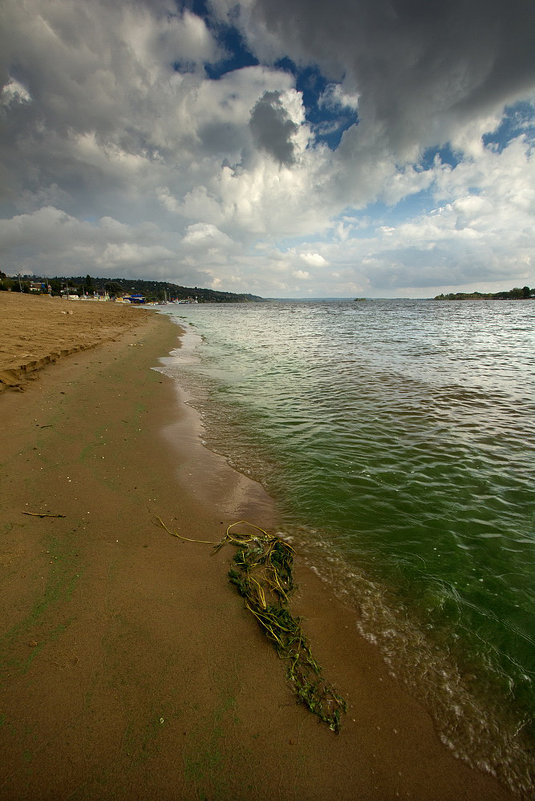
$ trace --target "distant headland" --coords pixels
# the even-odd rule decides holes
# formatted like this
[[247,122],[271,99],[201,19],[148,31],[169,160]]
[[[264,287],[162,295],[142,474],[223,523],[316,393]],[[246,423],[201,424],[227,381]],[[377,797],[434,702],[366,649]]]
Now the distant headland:
[[434,300],[460,300],[485,299],[508,300],[516,300],[535,299],[535,288],[530,289],[527,285],[521,288],[514,288],[508,291],[502,291],[495,293],[483,293],[479,292],[465,293],[454,293],[442,294],[435,296]]
[[134,297],[137,303],[193,302],[198,303],[242,303],[263,301],[261,297],[250,294],[229,292],[197,287],[186,287],[168,282],[127,278],[108,278],[85,276],[55,277],[53,278],[33,275],[24,275],[8,276],[0,270],[0,290],[37,294],[61,295],[73,299],[89,299],[114,300]]

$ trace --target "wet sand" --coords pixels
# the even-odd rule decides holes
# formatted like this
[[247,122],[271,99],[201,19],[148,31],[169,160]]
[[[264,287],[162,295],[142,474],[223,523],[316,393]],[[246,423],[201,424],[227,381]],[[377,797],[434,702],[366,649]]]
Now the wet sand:
[[[190,538],[219,541],[229,523],[244,518],[263,527],[276,527],[276,509],[260,487],[237,473],[199,444],[199,421],[172,380],[152,368],[177,344],[178,329],[169,319],[149,311],[117,308],[111,304],[81,304],[49,299],[17,298],[19,321],[2,334],[2,359],[20,337],[45,359],[30,382],[24,369],[16,380],[26,390],[1,392],[2,448],[0,466],[0,799],[110,799],[303,801],[332,798],[383,801],[404,797],[423,801],[504,800],[513,797],[491,777],[461,764],[441,745],[428,713],[390,677],[374,648],[357,635],[355,613],[339,603],[325,586],[297,560],[298,589],[294,604],[326,676],[347,699],[350,707],[337,736],[297,703],[285,679],[285,668],[226,579],[232,551],[171,538],[154,520],[159,515],[169,527]],[[45,348],[32,321],[36,299],[48,304],[49,313],[80,308],[79,314],[106,314],[106,325],[95,317],[92,337],[106,342],[47,363],[54,330]],[[14,357],[1,368],[13,377],[20,366]]]

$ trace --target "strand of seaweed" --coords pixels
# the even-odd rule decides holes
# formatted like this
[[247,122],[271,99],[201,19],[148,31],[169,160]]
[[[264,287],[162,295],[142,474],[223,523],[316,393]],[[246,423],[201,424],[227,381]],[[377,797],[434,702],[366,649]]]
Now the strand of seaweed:
[[[287,676],[298,700],[336,733],[340,730],[342,712],[347,712],[347,704],[331,684],[323,678],[322,669],[312,655],[310,644],[302,629],[300,617],[293,616],[289,609],[289,598],[295,587],[293,576],[294,550],[291,545],[275,535],[270,535],[259,527],[246,521],[238,521],[228,526],[222,541],[216,542],[190,539],[170,530],[161,519],[157,519],[161,526],[171,535],[187,541],[214,545],[214,553],[229,543],[238,548],[233,560],[235,565],[228,572],[229,580],[245,600],[245,607],[256,619],[265,635],[274,646],[279,657],[287,662]],[[235,532],[236,527],[245,525],[250,529],[246,532]]]

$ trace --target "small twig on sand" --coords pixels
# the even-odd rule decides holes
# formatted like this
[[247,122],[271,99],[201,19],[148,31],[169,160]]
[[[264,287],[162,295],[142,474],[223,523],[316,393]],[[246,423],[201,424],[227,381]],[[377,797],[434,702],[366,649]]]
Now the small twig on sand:
[[211,541],[207,541],[189,538],[179,534],[176,532],[169,529],[162,520],[159,516],[155,516],[155,518],[168,534],[182,540],[189,542],[205,544],[217,545],[218,543]]
[[54,518],[63,518],[66,516],[63,514],[41,513],[36,513],[24,511],[23,514],[30,516],[35,516],[41,518],[49,517]]

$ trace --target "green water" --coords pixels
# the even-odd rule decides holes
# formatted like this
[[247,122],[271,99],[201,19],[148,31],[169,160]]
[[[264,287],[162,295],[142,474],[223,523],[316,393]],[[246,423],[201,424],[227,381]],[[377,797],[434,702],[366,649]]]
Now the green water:
[[495,302],[371,301],[364,303],[268,303],[239,306],[174,306],[163,309],[191,325],[188,346],[176,358],[177,377],[188,385],[205,420],[208,442],[242,471],[263,482],[282,510],[285,535],[295,539],[313,567],[358,609],[360,633],[377,643],[393,672],[427,697],[444,740],[463,757],[485,766],[526,791],[532,784],[529,749],[533,740],[535,657],[535,332],[535,302]]

